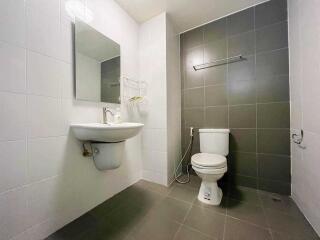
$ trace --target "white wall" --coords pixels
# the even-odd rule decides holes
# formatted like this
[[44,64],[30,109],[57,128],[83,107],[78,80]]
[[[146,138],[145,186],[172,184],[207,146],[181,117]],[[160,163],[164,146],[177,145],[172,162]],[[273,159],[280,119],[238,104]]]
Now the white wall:
[[[86,122],[101,121],[101,104],[75,101],[73,96],[72,43],[72,34],[71,19],[67,14],[64,7],[67,0],[12,0],[8,1],[0,1],[0,194],[0,240],[23,239],[33,240],[42,239],[62,226],[141,178],[141,149],[139,136],[126,142],[126,159],[118,170],[99,172],[94,166],[92,160],[81,156],[81,144],[70,134],[69,123],[74,122]],[[78,0],[87,6],[87,15],[92,13],[91,25],[121,44],[122,56],[122,69],[123,75],[138,78],[138,25],[112,0]],[[132,119],[123,105],[122,110],[128,120]]]
[[289,0],[289,32],[290,66],[291,123],[292,132],[296,132],[300,129],[304,130],[304,144],[306,149],[299,148],[296,144],[292,144],[292,196],[319,235],[320,233],[320,192],[319,188],[320,182],[320,163],[319,159],[320,153],[320,96],[319,92],[320,86],[320,19],[319,11],[320,7],[320,2],[316,0]]
[[174,179],[174,172],[177,165],[181,157],[181,95],[180,60],[180,35],[176,33],[176,32],[169,18],[167,16],[166,23],[166,54],[167,52],[166,60],[167,82],[167,140],[168,162],[167,166],[168,178],[168,183],[171,183]]
[[150,181],[165,185],[169,185],[173,180],[173,175],[176,163],[180,157],[180,149],[181,129],[180,125],[181,119],[181,104],[180,67],[179,36],[175,31],[165,12],[144,23],[140,26],[139,41],[139,50],[140,80],[148,83],[147,94],[149,105],[149,109],[148,113],[144,118],[145,125],[142,138],[143,166],[143,178]]
[[76,71],[76,76],[77,80],[76,87],[76,92],[77,98],[82,100],[100,102],[101,100],[101,63],[94,59],[84,55],[80,53],[76,53],[77,64]]
[[148,83],[147,93],[149,108],[148,114],[144,118],[145,128],[144,126],[142,137],[143,175],[144,179],[162,184],[167,185],[167,118],[166,65],[166,14],[162,13],[141,25],[139,35],[139,58],[140,80]]

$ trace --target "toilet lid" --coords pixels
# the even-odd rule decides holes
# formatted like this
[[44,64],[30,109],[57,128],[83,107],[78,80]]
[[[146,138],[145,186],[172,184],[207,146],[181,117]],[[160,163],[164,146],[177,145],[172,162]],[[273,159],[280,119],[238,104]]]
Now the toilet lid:
[[227,162],[226,157],[222,156],[223,155],[204,153],[200,153],[193,155],[191,159],[192,164],[195,165],[202,167],[209,167],[222,168],[226,166]]

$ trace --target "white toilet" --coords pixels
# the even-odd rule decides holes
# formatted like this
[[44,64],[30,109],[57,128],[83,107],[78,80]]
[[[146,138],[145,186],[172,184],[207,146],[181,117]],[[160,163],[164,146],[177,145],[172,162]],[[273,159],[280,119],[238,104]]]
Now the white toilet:
[[212,205],[219,205],[221,201],[223,195],[222,190],[218,187],[217,182],[227,171],[227,162],[226,157],[229,152],[229,137],[230,129],[199,129],[200,147],[200,153],[193,155],[191,159],[192,168],[193,168],[198,176],[202,179],[201,186],[199,191],[198,198],[201,202]]

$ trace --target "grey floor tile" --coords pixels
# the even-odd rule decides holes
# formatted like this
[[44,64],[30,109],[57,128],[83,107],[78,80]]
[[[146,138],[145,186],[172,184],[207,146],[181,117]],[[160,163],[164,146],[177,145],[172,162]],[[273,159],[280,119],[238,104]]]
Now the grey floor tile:
[[118,227],[114,227],[110,225],[106,224],[104,225],[100,225],[93,229],[91,229],[83,234],[76,239],[78,240],[126,240],[127,238],[128,232]]
[[272,231],[272,234],[273,240],[303,240],[301,239],[306,240],[314,240],[319,239],[318,237],[306,236],[305,235],[302,239],[301,236],[293,236],[286,233],[280,232],[276,232]]
[[151,208],[155,204],[161,201],[165,196],[156,192],[152,191],[146,191],[145,189],[141,189],[141,187],[136,187],[138,186],[134,185],[120,193],[122,198],[125,199],[124,201],[129,204],[134,204],[139,206],[143,206],[145,208]]
[[208,211],[208,209],[199,207],[193,206],[184,224],[195,229],[205,234],[217,239],[221,239],[223,238],[223,234],[225,221],[225,215],[213,212],[214,211]]
[[143,221],[147,215],[149,211],[150,211],[148,207],[146,209],[143,205],[140,207],[135,207],[129,206],[118,209],[111,214],[102,219],[105,222],[109,224],[113,227],[126,232],[130,232],[140,225]]
[[131,233],[134,238],[134,239],[139,240],[149,239],[158,240],[169,240],[173,239],[180,226],[180,224],[174,221],[162,218],[159,218],[153,215],[147,217],[142,224]]
[[238,186],[234,186],[229,188],[228,197],[233,199],[236,200],[244,202],[249,204],[260,205],[261,205],[261,203],[258,192],[256,189],[249,188],[245,187]]
[[153,215],[154,217],[167,219],[176,221],[182,223],[184,220],[190,208],[191,208],[191,204],[169,197],[167,197],[164,199],[158,204],[153,207],[148,214],[149,215]]
[[190,174],[190,181],[187,185],[187,186],[197,188],[195,189],[199,189],[201,184],[201,178],[196,175],[194,175]]
[[224,240],[272,240],[271,234],[270,233],[267,229],[259,227],[233,218],[227,217],[226,228],[225,233]]
[[58,231],[51,235],[48,239],[53,240],[51,239],[60,240],[70,240],[77,239],[87,231],[91,229],[94,229],[98,224],[99,226],[99,221],[93,216],[87,213],[72,222],[68,224]]
[[266,227],[268,226],[264,212],[261,206],[259,206],[238,201],[230,199],[228,199],[227,212],[227,216],[230,216],[241,220],[246,221],[259,226]]
[[290,216],[291,215],[281,213],[281,212],[269,209],[265,210],[268,223],[270,228],[274,231],[282,232],[288,234],[289,236],[296,237],[300,237],[300,239],[311,239],[316,237],[317,236],[315,232],[309,224],[304,218],[297,218]]
[[175,237],[174,240],[207,240],[214,239],[210,237],[201,233],[200,232],[186,226],[181,226],[181,227]]
[[282,212],[296,218],[304,218],[303,214],[294,202],[289,196],[282,195],[274,193],[271,193],[263,191],[259,191],[259,194],[262,201],[262,204],[265,209],[269,209]]
[[227,203],[227,199],[224,195],[223,198],[219,206],[209,205],[202,202],[197,199],[196,200],[194,203],[194,206],[206,209],[209,211],[217,212],[218,213],[222,214],[226,214]]
[[175,184],[172,188],[171,191],[168,196],[176,199],[191,203],[196,199],[198,193],[198,189],[191,187],[187,187],[189,186]]
[[216,239],[233,240],[248,240],[255,239],[270,240],[271,234],[274,240],[314,240],[319,238],[291,198],[282,195],[240,187],[236,190],[232,188],[226,193],[220,206],[212,206],[201,203],[196,199],[201,180],[196,176],[191,176],[191,182],[185,185],[179,185],[175,183],[169,188],[144,181],[139,182],[123,191],[76,220],[61,229],[47,238],[47,240],[141,240],[147,239],[164,240],[196,239],[203,240]]
[[147,190],[148,190],[164,195],[168,195],[168,194],[170,191],[171,190],[170,187],[168,187],[158,184],[150,182],[143,180],[141,180],[134,185],[139,186]]

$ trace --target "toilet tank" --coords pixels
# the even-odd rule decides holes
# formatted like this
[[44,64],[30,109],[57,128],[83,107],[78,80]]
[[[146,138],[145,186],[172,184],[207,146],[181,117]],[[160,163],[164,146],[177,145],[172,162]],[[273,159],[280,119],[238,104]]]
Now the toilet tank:
[[200,147],[200,152],[205,153],[210,153],[217,154],[225,156],[227,156],[229,152],[229,136],[230,130],[228,129],[199,129]]

